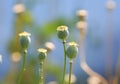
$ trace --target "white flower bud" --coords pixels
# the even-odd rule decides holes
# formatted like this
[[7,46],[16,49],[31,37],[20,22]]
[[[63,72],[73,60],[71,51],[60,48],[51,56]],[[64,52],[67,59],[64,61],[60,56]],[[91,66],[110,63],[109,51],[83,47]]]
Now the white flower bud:
[[77,16],[79,16],[86,17],[87,15],[87,11],[85,10],[81,10],[77,11]]
[[82,29],[86,30],[87,26],[87,22],[83,21],[79,21],[76,25],[76,26],[78,29]]
[[106,5],[106,8],[111,11],[115,9],[116,5],[115,1],[111,0],[109,0]]
[[55,49],[55,45],[51,42],[46,42],[45,45],[46,49],[50,51],[54,49]]
[[59,84],[55,81],[51,81],[46,84]]
[[78,16],[80,21],[86,21],[87,11],[85,10],[81,10],[77,11],[77,16]]
[[[77,79],[75,75],[73,73],[71,76],[71,84],[75,83]],[[69,81],[69,74],[66,74],[65,77],[65,82],[68,83]]]
[[11,59],[13,62],[19,62],[21,59],[21,54],[18,52],[14,52],[13,54],[12,52]]
[[22,13],[25,11],[25,7],[24,4],[19,3],[19,4],[14,5],[13,10],[13,12],[17,14]]

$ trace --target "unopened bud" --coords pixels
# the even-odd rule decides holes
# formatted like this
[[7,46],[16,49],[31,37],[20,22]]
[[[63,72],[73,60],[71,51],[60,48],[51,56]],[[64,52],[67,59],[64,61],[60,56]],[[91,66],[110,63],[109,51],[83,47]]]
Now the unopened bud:
[[69,45],[67,49],[67,52],[66,52],[69,59],[71,60],[75,58],[78,52],[78,48],[77,45],[78,47],[77,43],[73,42],[69,42],[68,45]]
[[67,38],[69,34],[68,27],[66,26],[60,26],[57,28],[57,32],[58,38],[60,38],[62,40],[66,40],[66,38]]
[[42,63],[44,61],[47,56],[47,50],[42,48],[39,48],[38,50],[39,54],[38,57],[39,55],[39,59]]

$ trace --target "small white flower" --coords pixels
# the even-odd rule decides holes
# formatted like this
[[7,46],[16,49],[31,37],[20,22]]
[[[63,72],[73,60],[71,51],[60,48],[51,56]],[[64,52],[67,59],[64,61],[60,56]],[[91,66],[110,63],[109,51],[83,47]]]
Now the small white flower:
[[18,3],[20,4],[15,4],[13,8],[13,12],[17,14],[21,13],[25,11],[25,7],[24,4]]
[[87,11],[85,10],[81,10],[77,11],[77,13],[78,16],[86,17],[87,15]]
[[46,41],[45,46],[48,50],[52,50],[55,49],[55,45],[51,42],[47,42]]
[[59,84],[55,81],[51,81],[46,84]]
[[111,11],[115,9],[116,5],[115,1],[111,0],[109,0],[106,4],[106,8]]
[[[71,83],[75,83],[77,79],[75,75],[73,73],[71,76]],[[69,81],[69,74],[66,74],[65,77],[65,82],[68,83]]]
[[2,55],[0,55],[0,65],[2,62]]
[[13,62],[19,62],[21,59],[21,54],[18,52],[14,52],[13,54],[12,52],[11,59]]
[[77,28],[80,29],[86,29],[87,27],[87,22],[83,21],[79,21],[76,25]]

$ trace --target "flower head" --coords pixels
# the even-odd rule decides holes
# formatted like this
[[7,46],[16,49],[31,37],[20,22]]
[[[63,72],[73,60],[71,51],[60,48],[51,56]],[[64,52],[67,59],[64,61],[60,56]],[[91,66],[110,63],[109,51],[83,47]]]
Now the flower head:
[[106,8],[111,11],[115,9],[116,4],[115,1],[111,0],[109,0],[106,5]]
[[11,59],[13,62],[19,62],[21,59],[21,54],[18,52],[14,52],[13,54],[12,52]]
[[47,55],[47,50],[43,48],[39,48],[38,50],[39,54],[39,59],[42,63],[44,61]]
[[87,11],[85,10],[81,10],[77,11],[77,13],[78,16],[86,17],[87,15]]
[[51,42],[46,42],[45,45],[46,49],[49,51],[53,50],[55,47],[55,45]]
[[[75,75],[73,74],[71,74],[71,82],[70,80],[71,84],[75,83],[77,79]],[[69,74],[66,74],[65,77],[65,82],[68,83],[69,83]]]
[[78,29],[86,29],[87,27],[87,23],[84,21],[79,21],[76,25]]
[[13,12],[17,14],[21,13],[25,11],[25,7],[24,4],[18,3],[20,4],[16,4],[13,8]]
[[51,81],[46,84],[59,84],[55,81]]
[[78,52],[78,48],[77,45],[78,47],[77,43],[73,42],[69,42],[68,45],[69,45],[67,49],[67,53],[66,51],[68,58],[70,58],[71,60],[75,58]]
[[31,34],[27,32],[23,32],[19,34],[20,38],[20,43],[22,48],[25,50],[27,49],[31,41],[30,36]]
[[87,12],[86,10],[80,10],[77,12],[77,16],[78,16],[80,21],[85,21],[86,20]]
[[60,26],[58,27],[57,28],[57,32],[58,38],[63,39],[61,40],[65,40],[68,36],[69,34],[68,27],[66,26]]

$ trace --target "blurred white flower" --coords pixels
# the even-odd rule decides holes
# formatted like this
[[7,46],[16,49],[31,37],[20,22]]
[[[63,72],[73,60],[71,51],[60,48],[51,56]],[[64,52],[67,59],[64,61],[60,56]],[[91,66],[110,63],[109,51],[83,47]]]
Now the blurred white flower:
[[46,49],[50,51],[54,49],[55,49],[55,45],[51,42],[46,42],[45,45]]
[[87,22],[83,21],[79,21],[78,23],[77,21],[76,27],[79,29],[86,29],[87,27]]
[[15,4],[13,8],[13,12],[17,14],[21,13],[25,11],[25,7],[24,4],[20,3],[19,4]]
[[2,62],[2,55],[0,55],[0,65]]
[[88,83],[89,84],[101,84],[101,80],[97,77],[93,76],[90,76],[87,81]]
[[59,84],[55,81],[51,81],[46,84]]
[[87,11],[85,10],[81,10],[77,11],[77,16],[79,16],[86,17],[87,15]]
[[[71,82],[72,84],[76,82],[76,80],[77,80],[75,75],[73,73],[71,76]],[[69,81],[69,74],[66,74],[65,77],[65,82],[68,83]]]
[[111,11],[115,9],[116,5],[115,1],[111,0],[108,0],[106,4],[106,8]]
[[11,59],[13,62],[19,62],[21,59],[21,54],[18,52],[14,52],[13,54],[12,52]]

